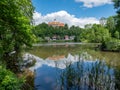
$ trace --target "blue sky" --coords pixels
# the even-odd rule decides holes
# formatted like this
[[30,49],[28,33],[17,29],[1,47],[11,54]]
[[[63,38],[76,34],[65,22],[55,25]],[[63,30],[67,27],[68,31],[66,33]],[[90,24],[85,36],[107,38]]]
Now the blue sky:
[[[76,25],[76,26],[80,24],[79,20],[82,20],[82,18],[85,24],[85,21],[84,20],[88,18],[88,19],[92,20],[90,19],[93,19],[97,21],[94,23],[98,23],[97,20],[98,20],[102,17],[106,17],[106,18],[108,17],[116,14],[113,4],[112,5],[111,0],[32,0],[33,4],[35,8],[35,13],[37,14],[34,14],[34,18],[37,19],[34,21],[38,23],[37,24],[44,22],[48,22],[55,18],[60,21],[71,25]],[[58,15],[60,14],[64,14],[64,16],[62,21],[62,16]],[[74,21],[68,21],[68,17],[72,19]],[[41,21],[38,20],[41,19]],[[74,23],[71,22],[76,22]],[[78,22],[79,24],[76,23]],[[76,19],[77,21],[75,21]],[[72,17],[69,17],[70,16]],[[64,21],[65,20],[67,21]]]

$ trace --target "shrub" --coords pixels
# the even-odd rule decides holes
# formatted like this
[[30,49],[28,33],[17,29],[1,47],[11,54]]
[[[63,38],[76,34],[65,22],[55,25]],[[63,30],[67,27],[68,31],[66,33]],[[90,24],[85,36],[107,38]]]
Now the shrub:
[[17,78],[14,73],[13,73],[10,71],[6,69],[1,66],[0,67],[0,90],[20,90],[21,87],[24,82],[24,79],[22,78]]
[[116,51],[120,51],[120,40],[115,39],[111,39],[110,41],[103,42],[102,44],[102,48],[103,50]]

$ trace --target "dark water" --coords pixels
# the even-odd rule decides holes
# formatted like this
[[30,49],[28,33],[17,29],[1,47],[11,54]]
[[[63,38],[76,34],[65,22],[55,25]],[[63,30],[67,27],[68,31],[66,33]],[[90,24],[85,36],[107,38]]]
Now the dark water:
[[[71,53],[74,57],[74,55],[78,55],[79,57],[77,61],[72,60],[72,61],[66,63],[64,60],[60,61],[53,61],[49,60],[47,61],[48,63],[44,63],[40,67],[36,69],[35,74],[36,72],[35,79],[35,90],[120,90],[120,53],[111,52],[107,52],[95,51],[94,49],[95,45],[81,45],[77,45],[71,44],[73,45],[50,45],[36,46],[31,50],[29,52],[35,55],[44,59],[45,59],[48,57],[56,55],[65,55],[67,58],[68,53]],[[50,63],[52,62],[56,63],[55,65],[51,65],[47,64]],[[70,59],[72,58],[68,58],[66,59]],[[58,66],[61,65],[61,67]],[[83,57],[84,55],[84,59]]]

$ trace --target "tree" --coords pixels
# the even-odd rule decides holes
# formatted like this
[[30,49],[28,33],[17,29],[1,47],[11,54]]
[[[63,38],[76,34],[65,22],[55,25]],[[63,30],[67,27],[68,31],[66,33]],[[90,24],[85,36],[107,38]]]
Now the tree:
[[100,20],[100,24],[103,26],[107,25],[106,24],[106,18],[104,17],[103,16]]
[[117,13],[120,14],[120,0],[111,0],[114,2],[114,6],[117,10]]
[[100,25],[94,24],[92,27],[92,28],[86,30],[86,34],[85,35],[87,36],[85,36],[88,41],[91,42],[98,43],[102,43],[104,41],[108,41],[106,40],[110,39],[110,35],[109,30],[104,27]]
[[116,19],[116,29],[120,34],[120,0],[113,0],[115,9],[117,9],[117,16],[115,17]]
[[109,30],[112,35],[112,37],[115,30],[115,20],[113,16],[109,16],[111,17],[107,18],[107,21],[106,26]]
[[120,37],[120,35],[118,31],[115,31],[114,36],[115,38],[119,39]]
[[19,70],[19,63],[21,59],[21,51],[24,45],[25,46],[31,46],[33,41],[35,40],[35,37],[32,32],[32,17],[34,9],[32,5],[32,4],[31,0],[0,0],[0,45],[1,43],[0,47],[2,51],[1,53],[0,51],[1,56],[0,58],[2,61],[3,59],[6,64],[7,68],[11,69],[15,72]]
[[69,25],[65,24],[64,29],[67,30],[68,30],[68,26]]
[[92,27],[92,24],[86,24],[85,27],[85,29],[88,29]]

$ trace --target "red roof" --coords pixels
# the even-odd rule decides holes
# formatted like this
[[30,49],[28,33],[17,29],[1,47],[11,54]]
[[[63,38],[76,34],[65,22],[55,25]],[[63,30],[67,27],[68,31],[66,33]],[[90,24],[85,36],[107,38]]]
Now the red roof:
[[48,25],[55,26],[59,26],[63,27],[64,25],[64,23],[53,21],[54,22],[49,22]]

